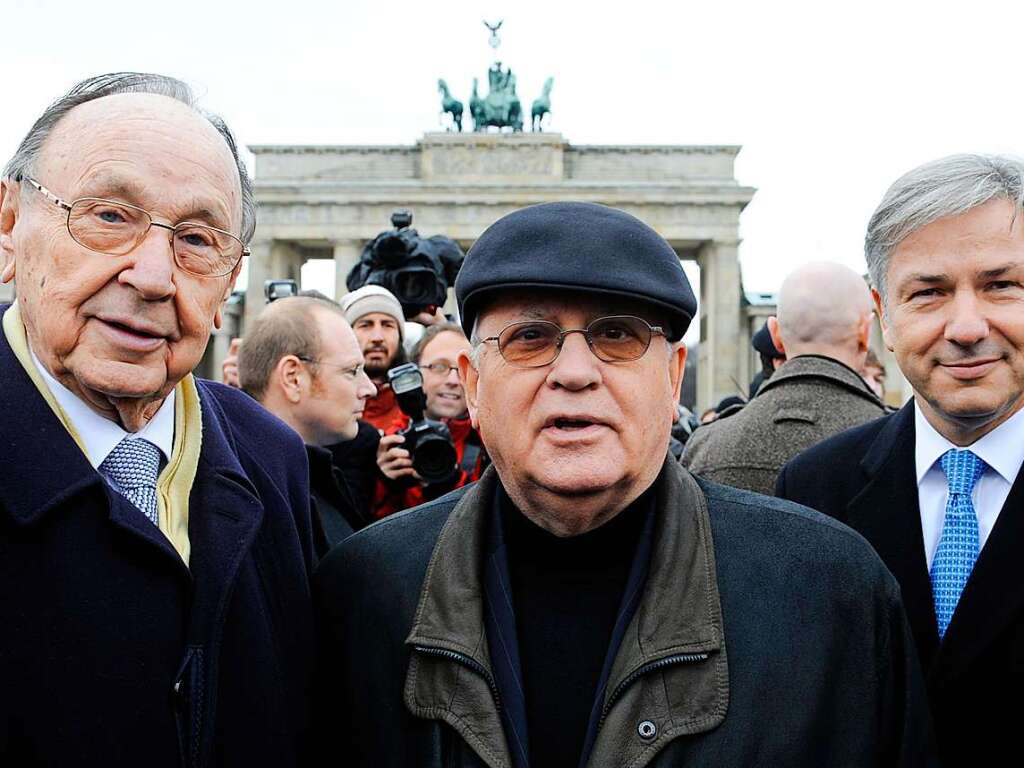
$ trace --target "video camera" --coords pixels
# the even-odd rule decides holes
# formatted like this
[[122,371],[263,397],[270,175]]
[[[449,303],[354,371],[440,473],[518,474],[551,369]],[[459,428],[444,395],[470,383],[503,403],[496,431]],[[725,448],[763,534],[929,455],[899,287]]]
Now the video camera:
[[414,363],[408,363],[388,370],[387,376],[400,408],[410,419],[410,425],[399,433],[405,437],[403,447],[411,453],[413,467],[423,480],[429,484],[437,484],[454,481],[457,470],[457,454],[447,426],[443,423],[425,418],[426,396],[422,386],[423,378],[418,366]]
[[359,261],[347,275],[346,284],[350,292],[369,284],[379,285],[390,291],[400,302],[406,319],[412,319],[421,312],[431,312],[445,303],[448,287],[453,284],[465,256],[457,243],[441,234],[422,239],[416,230],[411,228],[413,216],[409,210],[399,209],[392,214],[391,221],[394,229],[383,232],[364,248]]

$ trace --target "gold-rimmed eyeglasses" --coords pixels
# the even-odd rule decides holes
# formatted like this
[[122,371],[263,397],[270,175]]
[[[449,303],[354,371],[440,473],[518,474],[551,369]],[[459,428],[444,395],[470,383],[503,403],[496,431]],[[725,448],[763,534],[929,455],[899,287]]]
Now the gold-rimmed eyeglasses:
[[66,226],[73,240],[89,250],[109,255],[121,256],[129,253],[141,244],[153,226],[169,230],[175,263],[184,271],[197,276],[214,278],[231,274],[249,250],[238,237],[226,231],[203,224],[188,221],[173,225],[156,222],[147,210],[121,201],[100,198],[84,197],[67,203],[29,176],[23,179],[47,199],[67,212]]
[[304,356],[296,356],[298,359],[309,364],[316,365],[322,365],[337,369],[346,377],[353,380],[357,379],[360,375],[365,374],[365,370],[364,363],[360,363],[354,366],[346,366]]
[[639,317],[621,315],[597,318],[582,329],[564,329],[550,321],[526,321],[513,323],[502,329],[498,335],[485,338],[482,342],[495,342],[502,357],[511,365],[523,368],[539,367],[550,364],[558,357],[567,335],[574,333],[583,334],[592,353],[601,361],[613,363],[633,361],[643,356],[649,348],[653,335],[666,335],[661,327],[651,325]]

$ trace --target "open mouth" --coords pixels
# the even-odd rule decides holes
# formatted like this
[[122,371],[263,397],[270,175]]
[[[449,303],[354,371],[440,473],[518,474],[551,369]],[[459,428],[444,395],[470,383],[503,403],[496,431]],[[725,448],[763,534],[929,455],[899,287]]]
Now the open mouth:
[[585,429],[592,426],[596,426],[597,422],[587,420],[577,419],[558,418],[554,420],[553,425],[557,429],[570,431]]

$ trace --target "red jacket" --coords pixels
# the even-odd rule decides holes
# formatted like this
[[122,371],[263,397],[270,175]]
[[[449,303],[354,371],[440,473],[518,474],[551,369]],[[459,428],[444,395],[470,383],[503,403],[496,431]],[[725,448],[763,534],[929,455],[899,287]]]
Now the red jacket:
[[385,430],[385,434],[393,434],[388,430],[400,419],[406,418],[399,408],[395,395],[389,383],[375,383],[378,392],[376,396],[367,400],[362,418],[379,430]]
[[[399,511],[419,505],[478,479],[482,471],[483,457],[479,435],[471,426],[470,419],[466,418],[443,420],[448,428],[456,450],[458,470],[455,482],[436,486],[425,486],[411,478],[403,478],[397,481],[386,478],[382,475],[378,478],[372,508],[374,518],[379,519]],[[408,416],[400,412],[398,418],[385,428],[385,435],[394,434],[406,428],[410,421]],[[472,468],[463,467],[467,443],[478,449]]]

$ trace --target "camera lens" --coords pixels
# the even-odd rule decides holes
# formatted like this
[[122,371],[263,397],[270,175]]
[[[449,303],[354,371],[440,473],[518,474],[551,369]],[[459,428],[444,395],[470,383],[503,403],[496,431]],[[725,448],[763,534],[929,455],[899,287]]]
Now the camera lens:
[[421,436],[413,452],[413,467],[424,480],[430,484],[447,480],[454,474],[457,458],[455,448],[449,440],[437,434],[426,434]]
[[421,304],[444,303],[438,300],[438,281],[436,276],[432,271],[418,270],[404,270],[394,274],[394,281],[396,296],[400,302],[411,304]]

